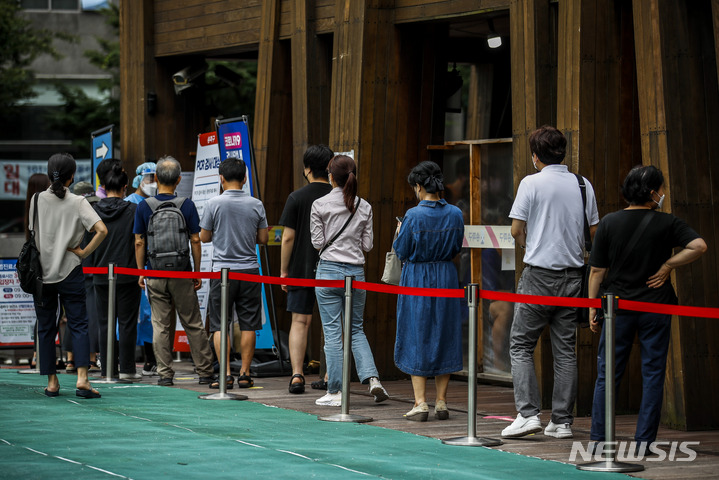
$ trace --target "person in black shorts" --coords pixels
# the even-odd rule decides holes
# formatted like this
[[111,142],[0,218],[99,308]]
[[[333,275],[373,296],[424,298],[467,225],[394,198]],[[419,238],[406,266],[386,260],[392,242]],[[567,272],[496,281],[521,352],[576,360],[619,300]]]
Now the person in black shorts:
[[[309,184],[291,193],[286,202],[279,224],[285,227],[282,239],[281,254],[281,277],[314,279],[314,272],[318,259],[318,253],[311,243],[310,232],[310,215],[313,202],[333,190],[328,180],[327,167],[334,154],[327,145],[311,145],[306,151],[303,158],[304,168],[303,174]],[[288,392],[297,394],[305,392],[305,380],[303,374],[303,364],[315,300],[314,287],[296,287],[283,285],[282,289],[287,292],[287,311],[292,313],[292,321],[289,336],[289,350],[293,373]]]

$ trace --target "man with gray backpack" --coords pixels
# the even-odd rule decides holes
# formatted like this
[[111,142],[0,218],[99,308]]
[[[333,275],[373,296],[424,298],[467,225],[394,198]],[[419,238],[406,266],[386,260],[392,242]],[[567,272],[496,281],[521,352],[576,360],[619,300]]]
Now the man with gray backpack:
[[[157,162],[155,175],[158,187],[157,195],[146,199],[138,204],[134,225],[136,262],[139,269],[148,268],[154,270],[181,271],[200,271],[201,251],[199,217],[196,207],[190,199],[176,196],[175,190],[181,179],[181,166],[175,158],[166,155]],[[201,287],[201,279],[167,278],[147,278],[140,276],[139,283],[142,288],[146,288],[152,312],[153,336],[153,347],[157,362],[158,385],[173,386],[172,351],[175,309],[186,334],[200,384],[209,384],[214,380],[209,343],[201,319],[196,291]]]

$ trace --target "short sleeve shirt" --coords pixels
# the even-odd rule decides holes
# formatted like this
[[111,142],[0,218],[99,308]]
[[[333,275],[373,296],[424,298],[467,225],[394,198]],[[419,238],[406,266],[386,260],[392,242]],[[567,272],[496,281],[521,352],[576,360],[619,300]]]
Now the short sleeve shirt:
[[259,268],[256,251],[257,237],[258,230],[268,226],[264,207],[261,201],[251,196],[247,192],[240,190],[227,190],[220,195],[209,199],[205,205],[203,216],[200,222],[200,227],[205,230],[212,231],[212,238],[213,250],[212,259],[213,271],[219,271],[223,268],[241,270]]
[[313,182],[297,190],[289,195],[278,224],[291,228],[295,231],[295,239],[293,244],[288,272],[289,278],[314,278],[314,271],[318,258],[318,252],[312,245],[310,233],[310,215],[313,202],[329,193],[333,189],[329,183],[319,182]]
[[[143,235],[147,233],[149,220],[153,212],[145,200],[138,204],[135,216],[133,231],[134,234],[139,234]],[[190,234],[197,234],[200,232],[199,217],[195,204],[189,199],[185,199],[180,209],[184,217]],[[172,200],[176,195],[162,194],[158,194],[155,198],[162,202]]]
[[569,171],[566,165],[547,165],[540,172],[527,176],[521,180],[509,217],[526,222],[527,235],[524,263],[532,266],[554,270],[581,267],[584,263],[583,255],[584,239],[584,222],[585,214],[590,226],[600,223],[594,191],[588,180],[584,179],[586,187],[586,208],[582,210],[582,196],[577,177]]
[[[38,215],[36,231],[36,241],[40,254],[44,283],[57,283],[65,279],[82,261],[78,256],[66,249],[81,246],[85,232],[90,230],[95,224],[101,220],[99,216],[84,197],[72,194],[67,188],[64,199],[60,199],[48,189],[38,195]],[[33,226],[34,216],[34,203],[30,205],[29,225]]]
[[[677,299],[670,281],[658,288],[649,288],[646,283],[672,255],[672,250],[676,247],[683,247],[700,236],[682,220],[670,214],[643,209],[623,210],[606,215],[600,222],[596,233],[590,258],[590,266],[619,270],[612,274],[611,284],[605,286],[606,291],[610,291],[622,299],[667,304],[677,304]],[[645,215],[653,215],[632,251],[628,255],[622,265],[617,265],[635,230]]]

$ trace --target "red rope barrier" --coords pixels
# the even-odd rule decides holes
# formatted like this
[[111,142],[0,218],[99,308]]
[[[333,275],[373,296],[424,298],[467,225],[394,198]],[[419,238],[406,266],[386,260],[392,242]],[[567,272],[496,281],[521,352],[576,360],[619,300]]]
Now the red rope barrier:
[[570,297],[559,297],[531,295],[485,290],[480,290],[480,298],[491,300],[496,300],[505,301],[513,303],[521,303],[539,305],[571,307],[588,308],[592,307],[597,308],[601,308],[601,299],[594,299]]
[[[480,290],[480,299],[497,300],[513,303],[583,308],[601,308],[601,299],[542,296],[484,290]],[[618,309],[623,310],[694,317],[713,318],[719,319],[719,308],[697,307],[650,303],[618,299]],[[464,289],[448,289],[405,287],[356,281],[352,284],[356,288],[368,291],[391,294],[449,298],[465,298]],[[233,280],[240,280],[265,284],[310,287],[344,288],[344,280],[323,280],[265,276],[230,272],[228,277]],[[147,270],[117,267],[114,271],[118,274],[159,278],[182,278],[221,279],[221,272],[181,272],[157,270]],[[86,274],[108,274],[108,267],[84,267],[82,271]]]

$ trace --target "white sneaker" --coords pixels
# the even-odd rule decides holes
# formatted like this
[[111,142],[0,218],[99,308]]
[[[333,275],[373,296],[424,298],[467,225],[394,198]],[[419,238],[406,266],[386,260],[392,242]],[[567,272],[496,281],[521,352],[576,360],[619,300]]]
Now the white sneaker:
[[142,376],[159,376],[159,374],[157,372],[157,366],[155,365],[151,367],[150,370],[145,370],[144,366],[143,368],[142,373]]
[[569,438],[573,438],[573,434],[569,423],[560,424],[556,424],[550,421],[548,425],[544,431],[544,435],[545,435],[561,439]]
[[374,396],[374,402],[377,403],[383,402],[389,398],[389,396],[387,392],[380,382],[378,378],[374,377],[370,377],[370,385],[369,389],[370,393]]
[[542,431],[541,423],[537,414],[526,418],[518,413],[516,418],[511,425],[504,429],[501,434],[502,437],[513,438],[521,437],[532,433],[536,433]]
[[316,405],[327,406],[341,406],[341,390],[336,393],[328,393],[323,396],[319,398],[315,401]]
[[119,379],[124,380],[134,380],[142,378],[141,374],[135,373],[120,373],[119,375]]

